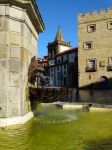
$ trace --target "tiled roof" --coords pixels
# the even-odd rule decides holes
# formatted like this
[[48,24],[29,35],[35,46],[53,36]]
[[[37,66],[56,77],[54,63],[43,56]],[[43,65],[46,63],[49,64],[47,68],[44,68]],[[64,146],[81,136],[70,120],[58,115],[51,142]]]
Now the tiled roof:
[[64,40],[60,26],[59,25],[58,31],[55,38],[55,41],[63,41],[64,43]]
[[77,46],[76,48],[74,48],[68,49],[64,51],[57,54],[56,56],[62,55],[75,51],[77,52],[78,50]]

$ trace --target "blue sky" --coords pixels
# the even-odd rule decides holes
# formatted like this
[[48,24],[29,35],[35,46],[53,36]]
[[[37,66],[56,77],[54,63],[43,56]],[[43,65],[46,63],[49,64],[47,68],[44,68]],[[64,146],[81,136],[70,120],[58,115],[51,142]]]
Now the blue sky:
[[59,24],[61,27],[65,42],[66,41],[70,41],[73,48],[78,46],[78,30],[77,21],[77,14],[81,12],[84,13],[89,10],[90,14],[93,10],[97,10],[99,13],[99,9],[104,8],[106,11],[108,7],[112,7],[112,0],[36,0],[42,17],[46,27],[46,29],[42,34],[41,32],[39,36],[38,49],[38,57],[43,57],[41,56],[47,55],[47,48],[48,42],[53,42],[58,29]]

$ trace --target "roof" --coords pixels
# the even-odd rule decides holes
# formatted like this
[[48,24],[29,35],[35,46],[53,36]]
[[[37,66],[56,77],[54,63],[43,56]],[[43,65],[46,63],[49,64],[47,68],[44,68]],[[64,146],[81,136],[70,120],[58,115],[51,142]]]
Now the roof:
[[54,41],[63,41],[64,43],[64,39],[62,33],[60,25],[58,28],[58,32],[57,33]]
[[56,56],[64,55],[65,54],[74,52],[78,52],[78,48],[77,47],[75,48],[68,49],[64,51],[57,54]]

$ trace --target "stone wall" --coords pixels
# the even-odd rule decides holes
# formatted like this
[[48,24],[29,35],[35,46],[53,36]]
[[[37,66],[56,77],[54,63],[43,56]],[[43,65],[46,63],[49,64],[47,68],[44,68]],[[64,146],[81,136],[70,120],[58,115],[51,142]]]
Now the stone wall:
[[0,88],[0,117],[11,117],[23,115],[27,113],[28,111],[28,104],[26,100],[25,91],[26,86],[27,82],[27,73],[29,64],[32,57],[36,55],[37,44],[38,38],[38,34],[31,21],[25,9],[20,8],[16,6],[12,6],[7,4],[0,4],[0,83],[1,81]]

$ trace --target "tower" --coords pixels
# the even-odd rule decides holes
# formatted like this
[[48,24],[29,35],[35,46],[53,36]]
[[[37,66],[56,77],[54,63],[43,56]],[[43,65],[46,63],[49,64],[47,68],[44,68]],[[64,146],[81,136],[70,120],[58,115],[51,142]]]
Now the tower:
[[41,17],[39,10],[35,1],[35,0],[5,0],[0,0],[0,84],[0,118],[7,118],[14,117],[23,116],[28,113],[28,102],[26,99],[26,95],[25,90],[27,85],[27,81],[28,77],[27,76],[28,68],[31,58],[36,55],[38,36],[40,32],[43,32],[44,28],[44,24]]
[[99,82],[100,83],[102,79],[103,77],[103,79],[112,83],[112,58],[112,33],[112,8],[108,8],[107,12],[103,9],[102,8],[98,14],[96,11],[93,11],[91,15],[87,11],[84,15],[80,14],[78,16],[78,39],[79,45],[78,49],[79,71],[79,87],[82,88],[88,87],[90,84],[94,84],[94,88],[96,85],[96,89]]
[[[75,63],[74,65],[75,56],[75,52],[78,50],[74,49],[71,49],[71,47],[70,42],[65,42],[62,34],[61,28],[59,26],[54,42],[50,43],[48,43],[48,50],[49,66],[49,72],[52,82],[55,87],[68,87],[70,85],[68,80],[70,75],[69,72],[70,68],[69,67],[72,62],[74,67]],[[75,84],[74,82],[73,84]]]

